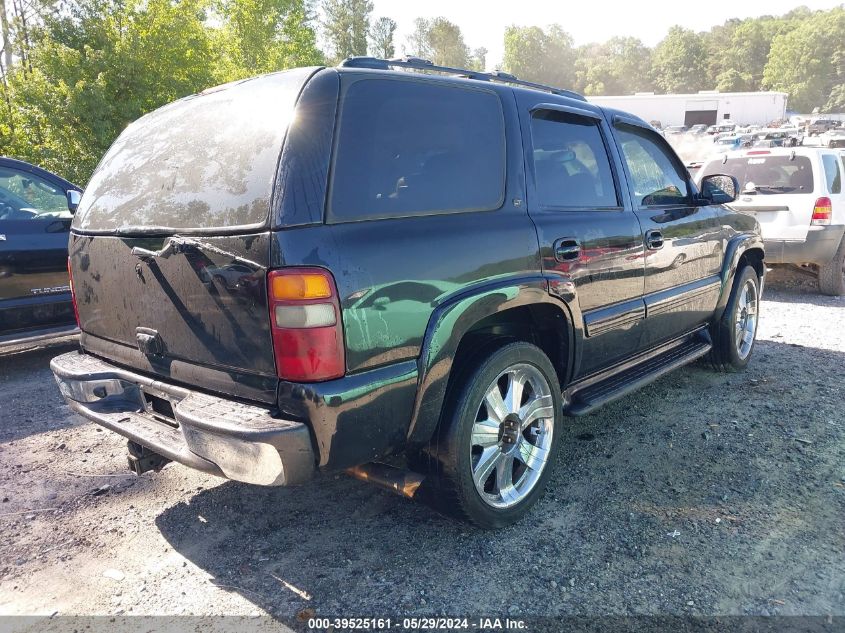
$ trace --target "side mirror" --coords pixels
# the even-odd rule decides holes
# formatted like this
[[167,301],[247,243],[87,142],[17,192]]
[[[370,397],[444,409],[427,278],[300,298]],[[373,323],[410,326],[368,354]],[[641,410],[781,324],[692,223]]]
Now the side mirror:
[[77,190],[72,189],[67,191],[66,195],[67,201],[67,208],[71,214],[75,214],[79,206],[80,201],[82,196],[81,192]]
[[739,184],[737,179],[733,176],[720,174],[714,174],[703,177],[700,185],[701,197],[710,204],[727,204],[735,201],[739,192]]

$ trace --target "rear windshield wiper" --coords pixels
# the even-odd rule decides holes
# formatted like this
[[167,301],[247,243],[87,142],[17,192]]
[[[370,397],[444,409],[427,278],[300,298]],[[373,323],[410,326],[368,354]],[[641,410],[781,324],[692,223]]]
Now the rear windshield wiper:
[[786,193],[796,190],[798,188],[791,186],[761,185],[755,185],[753,189],[742,191],[742,194],[752,194],[757,192],[763,190]]
[[266,267],[256,262],[252,261],[208,243],[185,237],[177,236],[171,236],[159,251],[155,251],[135,246],[131,251],[134,256],[147,261],[155,258],[166,259],[175,254],[180,254],[195,250],[205,251],[228,257],[233,261],[244,264],[257,270],[262,270]]

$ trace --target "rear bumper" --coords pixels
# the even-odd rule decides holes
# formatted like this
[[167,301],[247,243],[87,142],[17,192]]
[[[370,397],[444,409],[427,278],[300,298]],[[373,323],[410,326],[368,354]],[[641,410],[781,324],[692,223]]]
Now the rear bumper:
[[[302,423],[275,418],[268,409],[202,393],[150,378],[118,367],[83,352],[72,352],[53,358],[51,367],[63,396],[75,412],[171,460],[208,473],[253,484],[276,486],[301,483],[311,478],[315,469],[315,455],[308,427]],[[172,408],[174,419],[155,410],[150,402],[155,398],[167,401]]]
[[820,265],[825,264],[832,259],[845,233],[845,225],[811,227],[804,241],[764,240],[765,257],[766,263],[779,264],[799,264],[810,263]]

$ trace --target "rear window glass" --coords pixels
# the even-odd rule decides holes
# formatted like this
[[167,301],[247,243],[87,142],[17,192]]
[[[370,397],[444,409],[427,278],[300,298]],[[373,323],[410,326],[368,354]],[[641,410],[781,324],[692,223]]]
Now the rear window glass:
[[710,162],[702,171],[701,177],[714,174],[724,174],[736,177],[740,185],[740,191],[746,193],[753,191],[759,194],[769,195],[774,194],[804,194],[813,192],[813,174],[811,162],[806,156],[796,156],[792,159],[787,155],[752,155],[738,158],[729,158],[724,164],[721,159]]
[[299,69],[240,82],[178,101],[153,112],[132,123],[109,149],[87,186],[74,221],[74,228],[85,230],[130,229],[136,227],[158,227],[180,229],[230,227],[259,224],[267,221],[275,175],[284,137],[300,90],[314,69]]
[[532,116],[533,155],[538,202],[541,206],[610,208],[619,206],[609,160],[598,125],[595,121],[585,117],[554,111],[539,111]]
[[332,181],[329,216],[334,221],[493,209],[500,208],[504,198],[505,148],[504,120],[500,100],[495,93],[484,90],[446,86],[420,81],[374,79],[356,81],[344,94]]
[[829,193],[841,193],[841,174],[839,164],[835,155],[825,154],[822,157],[827,185],[827,189]]

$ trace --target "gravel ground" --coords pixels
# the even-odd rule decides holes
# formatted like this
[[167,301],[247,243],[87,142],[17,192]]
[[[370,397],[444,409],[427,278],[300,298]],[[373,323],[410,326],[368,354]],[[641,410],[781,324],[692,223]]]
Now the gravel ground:
[[842,377],[845,366],[845,299],[818,296],[806,277],[775,271],[768,279],[756,354],[745,374],[715,374],[702,364],[685,368],[588,417],[570,420],[549,488],[532,514],[517,526],[490,534],[445,519],[422,506],[342,476],[325,476],[300,488],[264,489],[216,479],[174,465],[139,478],[126,473],[124,440],[69,413],[48,370],[49,358],[68,349],[67,345],[0,357],[0,614],[268,614],[299,628],[297,616],[420,615],[778,614],[845,615],[845,421]]

